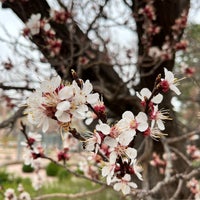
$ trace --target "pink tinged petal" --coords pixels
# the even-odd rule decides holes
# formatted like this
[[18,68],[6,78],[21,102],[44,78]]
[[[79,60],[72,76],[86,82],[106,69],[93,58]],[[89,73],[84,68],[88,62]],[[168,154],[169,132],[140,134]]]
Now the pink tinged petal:
[[125,151],[126,155],[132,160],[134,160],[136,158],[137,154],[137,150],[133,148],[128,147]]
[[152,102],[156,104],[157,104],[161,103],[163,99],[163,95],[161,94],[160,94],[156,95],[156,96],[152,98]]
[[84,85],[83,86],[83,90],[82,88],[83,93],[87,95],[92,91],[93,87],[89,80],[86,80]]
[[57,107],[57,110],[64,111],[69,110],[70,106],[71,106],[70,103],[71,102],[65,101],[61,102],[57,105],[56,109]]
[[173,91],[178,95],[182,94],[181,93],[180,90],[174,85],[172,84],[169,86],[172,91]]
[[122,183],[115,183],[113,187],[115,189],[113,190],[120,191],[122,187]]
[[157,122],[158,128],[161,130],[165,130],[165,127],[163,121],[160,119],[158,119]]
[[104,123],[101,124],[99,125],[100,124],[96,125],[96,130],[101,132],[105,135],[108,135],[110,132],[110,126]]
[[122,115],[123,120],[124,119],[127,119],[129,121],[133,119],[134,119],[134,114],[130,111],[125,111]]
[[97,93],[93,93],[95,94],[91,94],[87,95],[87,102],[90,104],[94,104],[98,103],[99,98],[99,94]]
[[112,138],[108,136],[106,138],[105,136],[104,143],[111,147],[113,147],[113,148],[117,146],[118,142],[117,143],[116,139]]
[[68,99],[72,97],[73,95],[73,88],[70,86],[66,86],[60,90],[58,94],[60,100]]
[[134,131],[128,131],[124,132],[121,134],[120,134],[118,138],[119,138],[119,143],[124,146],[126,146],[133,140],[133,136],[134,138],[136,131],[135,133],[135,129]]

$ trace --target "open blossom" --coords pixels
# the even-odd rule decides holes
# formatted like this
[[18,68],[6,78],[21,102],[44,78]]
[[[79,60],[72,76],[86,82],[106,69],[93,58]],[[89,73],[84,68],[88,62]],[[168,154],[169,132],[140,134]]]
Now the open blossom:
[[190,190],[195,196],[195,197],[195,199],[199,199],[200,198],[196,198],[197,197],[199,197],[200,195],[200,188],[199,181],[193,177],[190,181],[187,182],[187,186]]
[[35,133],[29,132],[28,135],[28,141],[24,142],[25,141],[21,142],[22,147],[23,146],[27,146],[26,147],[34,145],[36,142],[40,142],[42,137],[42,135]]
[[39,33],[40,29],[40,24],[41,14],[39,13],[37,14],[32,14],[30,18],[26,24],[26,26],[29,30],[31,34],[31,35],[35,35]]
[[169,71],[165,68],[164,67],[165,78],[161,80],[160,85],[162,89],[163,92],[167,92],[170,89],[176,93],[178,95],[182,94],[181,93],[179,89],[178,89],[176,85],[177,85],[178,81],[177,80],[174,76],[174,74],[170,71]]
[[93,87],[89,80],[86,80],[83,84],[82,88],[79,87],[75,81],[73,81],[72,85],[74,86],[76,95],[76,99],[75,100],[79,103],[83,104],[86,103],[93,104],[97,104],[99,100],[99,94],[97,93],[92,93]]
[[131,176],[129,174],[125,174],[125,176],[120,179],[116,178],[118,177],[113,177],[115,178],[111,181],[114,182],[116,182],[113,187],[116,191],[120,191],[121,190],[124,195],[129,194],[131,192],[131,188],[135,188],[133,189],[137,188],[137,184],[133,182],[131,182]]
[[[141,93],[137,92],[136,91],[136,95],[139,96],[137,97],[141,99],[142,103],[142,105],[145,105],[146,100],[147,100],[151,97],[152,93],[148,88],[144,88],[139,92]],[[152,102],[155,104],[157,104],[161,103],[161,102],[163,99],[163,95],[159,94],[158,94],[152,98],[151,101]]]
[[143,112],[139,112],[137,116],[133,116],[135,115],[130,111],[125,111],[122,116],[122,118],[118,123],[118,125],[123,131],[128,132],[129,132],[130,136],[131,137],[135,136],[136,132],[136,130],[143,132],[148,128],[147,115]]
[[158,105],[154,106],[153,112],[151,114],[150,119],[152,120],[151,123],[151,127],[152,127],[156,126],[154,125],[157,124],[157,126],[160,130],[164,130],[165,128],[163,121],[164,120],[170,120],[169,116],[168,115],[168,111],[166,110],[158,110],[158,106],[156,106]]
[[111,153],[110,155],[109,162],[106,162],[105,165],[102,169],[102,175],[103,177],[107,177],[106,180],[108,185],[110,185],[112,177],[113,177],[115,171],[116,165],[116,159],[117,157],[115,153]]
[[62,84],[61,79],[58,75],[50,80],[46,80],[42,82],[40,87],[32,94],[30,96],[27,100],[27,107],[26,111],[28,115],[28,119],[30,123],[38,126],[38,127],[42,126],[43,133],[49,129],[50,124],[57,122],[57,127],[59,126],[64,127],[66,131],[68,130],[73,121],[77,120],[83,120],[87,118],[87,113],[89,110],[88,104],[92,105],[96,105],[99,101],[99,93],[92,93],[93,88],[91,83],[87,79],[84,83],[82,80],[82,86],[79,87],[75,81],[71,84],[66,85]]
[[4,196],[5,197],[4,200],[17,200],[17,199],[14,189],[10,188],[9,188],[5,191]]

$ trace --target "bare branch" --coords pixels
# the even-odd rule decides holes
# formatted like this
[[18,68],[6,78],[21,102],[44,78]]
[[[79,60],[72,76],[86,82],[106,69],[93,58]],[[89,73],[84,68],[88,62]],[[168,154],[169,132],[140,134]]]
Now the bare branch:
[[33,198],[33,200],[42,200],[56,198],[63,198],[70,199],[85,198],[87,197],[98,193],[101,192],[107,188],[104,186],[102,187],[101,187],[95,190],[85,192],[74,194],[57,193],[42,195],[38,197]]
[[25,107],[20,107],[11,117],[4,121],[0,123],[0,129],[9,127],[12,128],[18,119],[19,118],[25,115],[23,114],[25,113],[23,113],[25,109]]

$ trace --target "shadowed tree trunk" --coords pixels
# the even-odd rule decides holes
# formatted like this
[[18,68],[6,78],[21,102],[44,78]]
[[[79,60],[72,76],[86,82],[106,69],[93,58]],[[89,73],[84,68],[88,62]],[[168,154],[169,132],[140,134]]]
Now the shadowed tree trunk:
[[[161,49],[167,38],[168,42],[174,47],[175,43],[180,41],[183,33],[183,29],[176,40],[174,38],[172,32],[172,27],[175,23],[175,20],[180,17],[183,12],[189,13],[188,12],[190,0],[179,0],[175,1],[171,0],[163,0],[165,1],[158,0],[152,1],[155,9],[156,18],[153,24],[160,27],[160,32],[150,37],[150,40],[146,41],[144,37],[145,30],[144,25],[146,20],[142,20],[137,16],[141,9],[142,9],[147,5],[149,1],[141,0],[133,0],[132,10],[136,19],[137,30],[138,38],[139,55],[139,60],[138,67],[141,75],[140,88],[148,88],[152,90],[156,78],[158,74],[162,74],[164,77],[164,67],[171,71],[173,70],[175,62],[175,50],[172,50],[170,59],[155,63],[152,59],[148,54],[149,47],[157,47]],[[150,141],[146,148],[150,151],[144,161],[145,163],[146,176],[148,184],[143,187],[152,188],[156,183],[162,179],[163,175],[160,175],[158,171],[156,171],[154,167],[150,167],[147,163],[149,162],[149,156],[153,154],[150,152],[156,152],[161,155],[162,155],[164,151],[164,147],[160,142],[154,141],[153,142]],[[170,116],[174,119],[171,121],[167,121],[166,125],[165,133],[168,134],[167,138],[171,137],[175,137],[180,134],[176,117],[171,104],[172,93],[168,93],[163,100],[161,107],[170,110]],[[173,185],[168,186],[161,191],[156,198],[163,199],[170,198],[176,189],[177,182]],[[185,170],[186,166],[184,160],[178,159],[174,164],[174,168],[177,169],[176,173],[181,172]],[[175,147],[183,152],[185,148],[183,144],[176,144]],[[187,191],[184,195],[184,189],[179,197],[181,199],[186,198]]]

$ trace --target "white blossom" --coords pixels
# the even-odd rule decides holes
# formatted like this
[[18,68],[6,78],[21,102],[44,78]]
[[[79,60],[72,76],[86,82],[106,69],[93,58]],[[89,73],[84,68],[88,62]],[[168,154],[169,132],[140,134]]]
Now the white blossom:
[[35,35],[39,33],[40,31],[40,24],[41,14],[39,13],[37,14],[32,14],[30,18],[26,24],[26,27],[30,30],[31,34],[31,35]]
[[120,179],[119,179],[115,177],[112,181],[113,182],[118,182],[113,185],[114,190],[119,191],[121,190],[124,195],[126,195],[130,193],[131,192],[131,188],[135,188],[133,189],[137,188],[137,184],[133,182],[131,182],[131,176],[129,174],[125,174],[125,176]]

